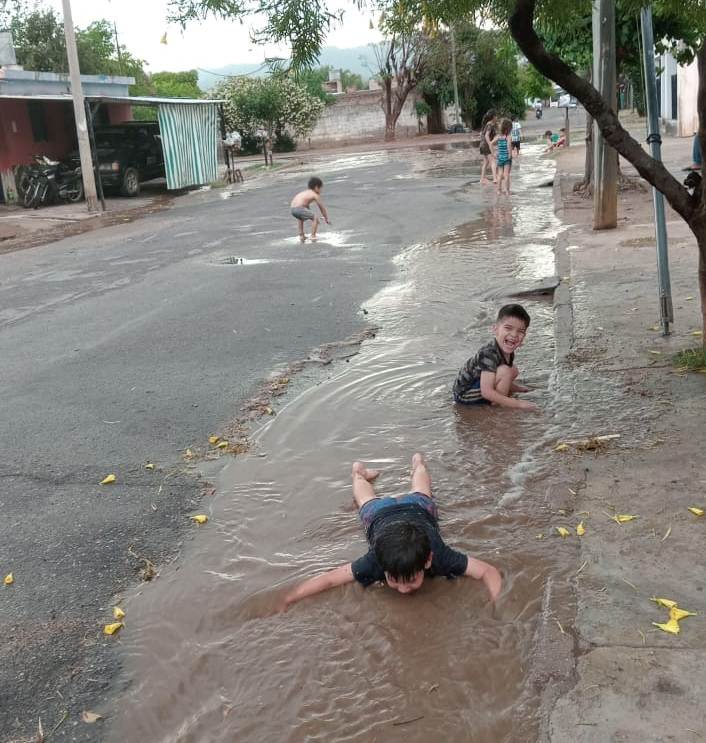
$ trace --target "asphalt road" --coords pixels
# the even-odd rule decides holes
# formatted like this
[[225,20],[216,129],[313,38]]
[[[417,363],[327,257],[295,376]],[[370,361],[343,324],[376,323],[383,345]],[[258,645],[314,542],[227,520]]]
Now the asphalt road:
[[[0,741],[17,740],[36,732],[39,716],[46,733],[60,723],[52,740],[97,740],[95,728],[80,722],[77,715],[110,690],[119,660],[118,639],[101,635],[117,593],[135,582],[139,563],[127,548],[159,564],[177,553],[200,495],[199,479],[185,471],[181,454],[232,420],[243,401],[272,369],[306,356],[320,344],[344,339],[365,327],[361,305],[395,276],[391,258],[404,247],[439,235],[478,214],[474,202],[478,192],[458,190],[469,181],[462,152],[351,156],[318,164],[333,225],[317,244],[299,245],[288,206],[292,194],[305,184],[311,170],[281,173],[250,183],[227,201],[214,192],[184,196],[171,211],[42,246],[0,256],[0,448],[0,577],[12,571],[16,583],[0,589]],[[415,159],[452,159],[451,177],[411,176]],[[116,485],[98,485],[107,473],[116,473]],[[157,465],[152,472],[143,468],[147,460]],[[229,256],[246,262],[227,263]]]

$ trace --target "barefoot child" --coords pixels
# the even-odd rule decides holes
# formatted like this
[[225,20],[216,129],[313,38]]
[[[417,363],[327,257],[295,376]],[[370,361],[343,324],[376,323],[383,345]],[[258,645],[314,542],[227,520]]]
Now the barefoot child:
[[366,469],[362,463],[354,462],[352,469],[353,494],[370,548],[365,556],[304,581],[289,592],[284,599],[284,609],[302,599],[337,586],[357,581],[365,587],[377,582],[385,582],[392,589],[402,594],[412,594],[420,588],[427,577],[443,576],[448,578],[467,576],[483,581],[493,601],[498,597],[502,582],[499,571],[493,566],[448,547],[440,537],[436,503],[432,497],[430,477],[422,455],[417,453],[412,458],[412,493],[398,497],[376,496],[372,483],[379,475],[378,471]]
[[519,156],[521,144],[523,138],[521,125],[518,116],[514,115],[512,121],[511,142],[512,146],[511,151],[511,156]]
[[312,220],[312,225],[311,238],[316,239],[319,222],[319,217],[311,210],[310,205],[315,201],[326,223],[330,224],[327,211],[320,197],[323,184],[322,180],[316,176],[309,179],[307,190],[297,193],[293,199],[290,206],[292,216],[299,222],[299,236],[301,241],[304,242],[306,238],[304,230],[304,222],[308,220]]
[[528,410],[536,410],[537,406],[531,402],[515,398],[512,394],[530,391],[527,387],[515,383],[520,372],[514,364],[514,353],[523,343],[531,318],[520,304],[510,304],[502,307],[499,312],[496,323],[492,326],[494,340],[479,350],[461,369],[454,384],[453,390],[454,400],[458,403],[467,405],[490,404]]
[[500,132],[497,134],[492,143],[496,150],[497,164],[497,193],[509,195],[510,193],[512,161],[511,140],[512,122],[508,119],[503,119],[500,126]]

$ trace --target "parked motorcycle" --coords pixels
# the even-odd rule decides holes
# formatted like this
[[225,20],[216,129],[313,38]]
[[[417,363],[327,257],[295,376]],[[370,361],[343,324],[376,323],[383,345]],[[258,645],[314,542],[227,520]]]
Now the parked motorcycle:
[[25,190],[23,198],[23,206],[27,208],[37,208],[43,205],[60,202],[76,203],[82,200],[84,195],[81,171],[81,167],[73,167],[44,157],[42,163],[28,171],[28,179],[25,184]]

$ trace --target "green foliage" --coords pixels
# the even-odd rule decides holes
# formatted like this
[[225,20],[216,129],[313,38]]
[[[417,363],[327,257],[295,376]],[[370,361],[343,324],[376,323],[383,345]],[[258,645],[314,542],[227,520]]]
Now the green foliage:
[[288,130],[298,137],[304,137],[312,130],[324,107],[324,103],[318,98],[310,94],[306,88],[287,75],[277,75],[264,78],[234,77],[225,80],[216,85],[213,92],[215,97],[225,99],[224,109],[227,129],[239,131],[244,137],[253,136],[259,129],[263,129],[271,137],[280,137]]
[[[480,29],[468,22],[454,25],[457,54],[457,72],[460,110],[465,124],[477,127],[486,111],[493,108],[505,114],[523,116],[525,108],[524,96],[521,84],[516,47],[506,32]],[[419,85],[423,96],[429,105],[445,107],[453,103],[453,85],[451,75],[451,46],[448,31],[438,32],[428,40],[428,62]]]
[[150,77],[151,86],[156,96],[174,98],[190,98],[194,99],[203,97],[203,93],[198,84],[198,73],[195,69],[181,72],[163,72],[153,73]]
[[706,348],[702,347],[684,350],[677,353],[673,356],[673,361],[674,365],[678,370],[683,371],[706,372]]
[[295,77],[298,83],[304,86],[310,95],[320,99],[326,105],[332,103],[334,99],[332,95],[325,91],[323,87],[329,78],[330,66],[323,66],[318,68],[298,71]]
[[415,112],[418,118],[421,119],[428,115],[432,112],[432,108],[426,101],[422,100],[417,100],[415,103]]
[[519,82],[523,97],[527,100],[531,100],[538,99],[543,101],[551,97],[553,90],[552,83],[539,72],[536,69],[532,64],[528,63],[519,67]]
[[351,90],[364,90],[368,87],[362,76],[347,69],[341,70],[341,81],[344,92]]

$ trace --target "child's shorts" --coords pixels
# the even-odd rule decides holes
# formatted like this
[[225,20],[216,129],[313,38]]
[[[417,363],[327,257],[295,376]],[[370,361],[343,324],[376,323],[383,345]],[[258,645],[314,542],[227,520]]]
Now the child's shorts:
[[455,394],[454,395],[454,399],[456,403],[468,406],[477,405],[488,405],[491,403],[480,395],[480,378],[473,383],[469,389],[469,391],[473,391],[477,390],[478,392],[477,396],[474,396],[469,399],[464,399]]
[[512,159],[510,158],[508,159],[502,160],[498,160],[497,162],[497,166],[500,167],[504,167],[506,166],[510,168],[512,167]]
[[293,217],[303,222],[307,220],[314,220],[315,216],[312,210],[304,207],[295,207],[291,209],[291,213]]
[[436,519],[438,518],[438,513],[436,504],[432,498],[416,491],[398,498],[386,496],[382,497],[377,497],[365,503],[359,510],[359,515],[362,523],[367,531],[375,516],[382,509],[393,505],[404,504],[415,504],[420,506]]

